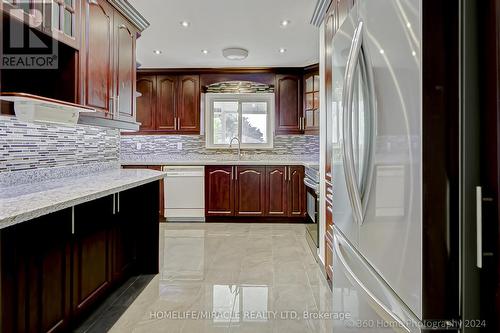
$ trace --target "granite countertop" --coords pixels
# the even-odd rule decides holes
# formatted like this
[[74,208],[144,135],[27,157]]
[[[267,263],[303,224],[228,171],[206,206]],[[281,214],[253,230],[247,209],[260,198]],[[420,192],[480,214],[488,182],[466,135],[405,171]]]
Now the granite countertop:
[[80,204],[161,179],[166,174],[155,170],[113,169],[84,176],[66,177],[10,187],[0,188],[0,229],[42,216],[60,210]]
[[210,156],[198,155],[182,155],[178,156],[172,155],[140,155],[126,156],[121,156],[120,161],[122,165],[164,165],[168,166],[173,165],[184,165],[188,166],[193,165],[292,165],[315,166],[319,166],[319,157],[315,156],[287,155],[279,156],[281,155],[251,155],[243,156],[239,161],[235,155]]

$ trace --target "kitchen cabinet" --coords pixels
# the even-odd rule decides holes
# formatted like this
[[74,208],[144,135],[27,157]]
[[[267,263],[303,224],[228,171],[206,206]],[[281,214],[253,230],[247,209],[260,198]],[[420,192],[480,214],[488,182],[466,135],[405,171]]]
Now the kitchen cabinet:
[[136,98],[135,94],[136,88],[136,61],[135,57],[136,43],[136,38],[137,30],[122,16],[117,12],[114,13],[114,70],[114,95],[116,100],[117,110],[117,118],[122,121],[131,122],[136,122]]
[[109,119],[121,122],[135,124],[136,118],[136,103],[135,99],[136,83],[136,58],[135,53],[138,30],[134,24],[123,16],[107,0],[83,0],[82,5],[82,48],[80,52],[80,103],[84,105],[94,107],[97,112],[85,114],[84,120],[88,117],[95,117]]
[[[164,209],[165,203],[164,198],[165,194],[164,189],[164,182],[162,178],[159,182],[159,214],[160,222],[165,222]],[[156,165],[152,166],[140,165],[125,165],[121,168],[128,169],[149,169],[153,170],[160,171],[162,170],[162,166]]]
[[301,217],[305,217],[306,206],[306,191],[304,183],[304,167],[300,166],[289,166],[288,169],[289,176],[288,177],[289,184],[288,207],[288,215],[292,217],[295,216]]
[[72,255],[73,265],[73,272],[72,309],[74,314],[79,315],[89,309],[111,286],[111,236],[110,229],[112,220],[116,211],[115,197],[112,195],[76,206],[75,208],[74,235],[74,243]]
[[320,80],[318,71],[313,71],[304,75],[303,83],[304,91],[304,130],[306,134],[312,134],[319,135],[319,119],[320,115],[319,110],[319,98],[320,94],[319,89]]
[[234,216],[234,190],[235,186],[234,181],[234,167],[230,166],[205,166],[205,206],[206,216]]
[[82,12],[85,13],[82,24],[82,46],[80,63],[81,67],[80,73],[82,90],[81,104],[95,108],[99,115],[103,117],[112,117],[114,104],[113,87],[113,35],[113,26],[114,8],[105,0],[97,0],[93,1],[85,0],[82,3]]
[[266,216],[288,216],[287,206],[288,208],[288,170],[287,166],[268,166],[266,169]]
[[[157,113],[156,112],[157,103],[156,102],[156,76],[152,75],[140,75],[137,80],[137,90],[141,96],[137,98],[137,122],[141,123],[140,127],[140,131],[151,131],[155,129],[156,122],[154,118]],[[149,112],[145,112],[145,110],[149,110]]]
[[286,74],[277,74],[275,80],[275,129],[277,135],[286,134],[302,134],[304,131],[304,121],[302,99],[302,77],[298,75]]
[[301,220],[305,218],[305,201],[306,197],[305,186],[303,182],[304,170],[303,166],[206,166],[205,171],[205,204],[207,217],[230,217],[241,218],[246,216],[268,218],[282,218],[296,220]]
[[178,96],[176,109],[176,115],[178,124],[177,131],[181,133],[199,133],[200,129],[200,98],[199,75],[184,75],[178,77]]
[[235,213],[236,216],[264,216],[265,212],[266,168],[253,166],[252,167],[244,166],[236,166],[235,179],[236,208]]
[[68,45],[74,49],[79,49],[80,35],[80,0],[50,0],[46,1],[26,0],[4,0],[0,6],[0,11],[7,14],[11,18],[25,23],[30,27],[36,30],[40,31],[54,39]]
[[139,74],[137,81],[138,91],[143,95],[137,98],[137,117],[139,122],[143,122],[137,134],[200,134],[200,84],[199,75],[163,75]]
[[[155,108],[150,110],[152,111],[147,113],[147,109],[141,109],[137,112],[141,112],[145,114],[152,114],[151,118],[156,119],[156,128],[161,131],[170,132],[176,132],[178,124],[176,117],[176,111],[175,106],[177,89],[176,91],[177,79],[175,76],[170,76],[162,75],[157,77],[156,81],[157,83],[157,99]],[[157,110],[156,115],[154,112]],[[153,125],[153,131],[155,128]]]
[[24,332],[67,332],[109,293],[114,286],[133,274],[158,274],[159,229],[158,224],[158,182],[153,182],[56,212],[0,230],[0,304],[2,319],[0,323],[0,331],[5,333]]
[[71,308],[70,300],[71,294],[71,209],[66,209],[17,226],[8,228],[1,231],[1,251],[2,255],[1,284],[1,300],[2,318],[0,331],[8,333],[13,332],[63,332],[69,329],[69,320]]

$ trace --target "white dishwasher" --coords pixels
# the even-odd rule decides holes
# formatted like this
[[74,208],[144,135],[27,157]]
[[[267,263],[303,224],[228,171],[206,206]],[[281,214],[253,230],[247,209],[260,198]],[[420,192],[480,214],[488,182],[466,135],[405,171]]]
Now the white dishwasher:
[[204,176],[204,166],[165,166],[161,169],[167,173],[164,179],[164,197],[165,217],[168,222],[178,221],[195,222],[201,222],[205,221]]

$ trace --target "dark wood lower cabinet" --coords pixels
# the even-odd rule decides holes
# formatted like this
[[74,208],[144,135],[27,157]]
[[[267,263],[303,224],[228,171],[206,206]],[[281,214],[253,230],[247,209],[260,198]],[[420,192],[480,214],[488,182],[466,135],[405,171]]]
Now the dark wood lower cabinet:
[[234,172],[232,166],[207,166],[205,169],[205,208],[206,216],[234,216],[234,186],[235,188],[234,179]]
[[[0,230],[0,255],[1,259],[0,282],[0,308],[1,312],[0,331],[4,333],[19,332],[68,332],[94,306],[100,301],[118,284],[133,273],[146,274],[158,274],[158,181],[89,202],[74,207],[74,215],[71,207],[42,217]],[[72,227],[72,216],[74,216],[74,229]]]
[[260,167],[236,166],[235,178],[236,190],[236,205],[235,216],[265,216],[265,173],[266,167]]
[[266,216],[287,216],[288,197],[287,166],[268,166],[266,169]]
[[208,221],[212,221],[211,217],[238,217],[233,221],[242,221],[243,217],[264,218],[251,220],[255,222],[274,219],[285,222],[289,220],[300,221],[305,218],[305,208],[306,193],[303,181],[305,169],[301,166],[207,166],[205,170],[205,196],[206,214]]

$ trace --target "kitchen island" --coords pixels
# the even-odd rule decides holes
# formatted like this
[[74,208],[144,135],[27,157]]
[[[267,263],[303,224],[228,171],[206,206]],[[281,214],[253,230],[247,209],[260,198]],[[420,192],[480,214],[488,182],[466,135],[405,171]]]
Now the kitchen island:
[[150,170],[134,170],[112,169],[90,175],[60,178],[0,189],[0,221],[1,263],[0,282],[1,332],[56,332],[69,330],[119,284],[132,274],[158,274],[158,205],[159,181],[164,177],[164,173]]

